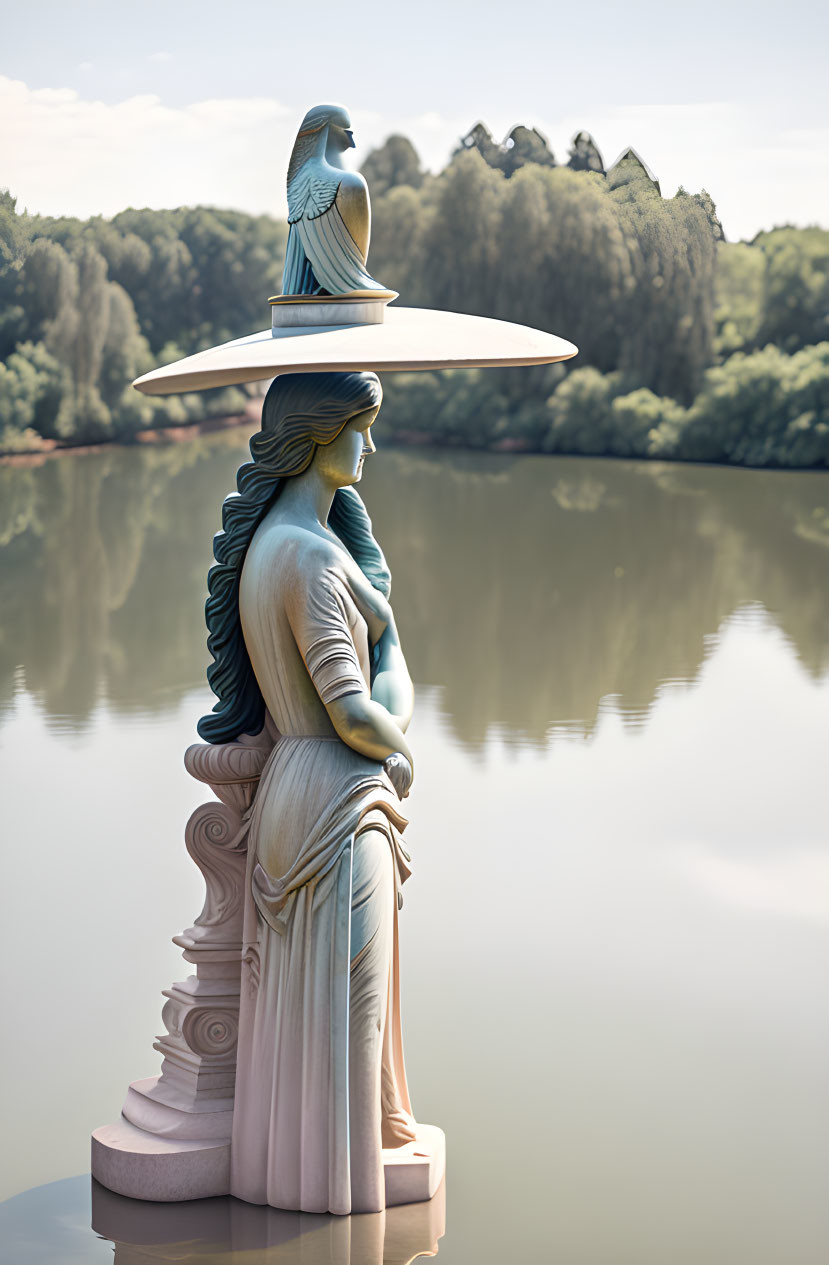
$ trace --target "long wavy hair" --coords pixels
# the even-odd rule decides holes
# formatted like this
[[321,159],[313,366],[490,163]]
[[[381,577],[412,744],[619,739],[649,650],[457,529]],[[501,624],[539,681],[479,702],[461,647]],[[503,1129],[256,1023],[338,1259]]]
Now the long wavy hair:
[[[261,431],[249,442],[252,461],[241,466],[237,475],[237,493],[229,495],[222,508],[222,529],[214,538],[215,565],[209,570],[206,615],[209,649],[214,659],[206,674],[217,701],[212,712],[201,719],[197,728],[201,737],[212,744],[231,742],[243,734],[257,734],[263,727],[266,707],[244,643],[239,610],[239,585],[244,560],[255,531],[289,479],[309,468],[318,447],[333,442],[351,418],[380,404],[382,393],[377,375],[368,372],[330,373],[280,375],[273,381],[264,400]],[[392,579],[362,500],[351,486],[336,491],[328,521],[373,586],[388,597]]]

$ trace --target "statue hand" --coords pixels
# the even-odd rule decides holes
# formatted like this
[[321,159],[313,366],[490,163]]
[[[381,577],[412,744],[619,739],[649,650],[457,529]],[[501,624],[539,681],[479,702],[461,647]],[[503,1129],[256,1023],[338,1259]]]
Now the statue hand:
[[384,761],[383,767],[393,786],[396,793],[401,800],[407,797],[413,780],[413,770],[409,761],[401,752],[395,752]]

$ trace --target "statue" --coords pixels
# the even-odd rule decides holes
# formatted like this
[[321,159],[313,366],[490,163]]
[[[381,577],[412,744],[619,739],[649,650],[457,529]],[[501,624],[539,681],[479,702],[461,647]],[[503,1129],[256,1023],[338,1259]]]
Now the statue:
[[355,486],[373,449],[372,427],[383,397],[374,370],[547,363],[571,357],[577,349],[556,335],[489,318],[405,308],[384,310],[397,294],[383,290],[365,269],[371,219],[366,182],[339,167],[340,155],[353,144],[348,113],[339,106],[309,110],[297,137],[288,171],[289,231],[283,295],[271,298],[272,327],[155,369],[133,383],[142,393],[159,394],[269,379],[260,432],[251,441],[252,462],[239,469],[236,495],[226,499],[208,582],[209,681],[218,701],[197,727],[205,742],[188,748],[184,765],[218,797],[195,810],[186,828],[186,846],[206,880],[205,906],[193,927],[174,938],[197,973],[166,990],[161,1074],[130,1085],[120,1120],[93,1133],[92,1174],[109,1190],[136,1198],[175,1202],[231,1193],[250,1203],[313,1213],[375,1213],[394,1205],[431,1200],[444,1177],[445,1141],[441,1129],[414,1120],[403,1062],[396,923],[411,862],[402,840],[414,763],[406,738],[414,697],[389,599],[391,575]]
[[216,539],[207,615],[215,661],[209,677],[220,699],[199,730],[212,741],[231,741],[263,724],[266,709],[277,739],[262,774],[250,819],[239,1037],[231,1160],[231,1193],[251,1202],[310,1212],[378,1212],[386,1206],[382,1149],[416,1142],[402,1055],[396,950],[399,891],[410,870],[400,835],[406,824],[400,804],[412,781],[412,758],[405,738],[414,695],[388,600],[390,576],[355,485],[373,448],[370,429],[381,403],[380,383],[373,373],[278,376],[265,399],[261,432],[251,443],[253,462],[238,473],[239,496],[226,502],[223,532]]
[[122,1121],[93,1135],[93,1173],[105,1186],[141,1198],[182,1199],[229,1192],[251,1203],[311,1213],[380,1212],[390,1205],[432,1198],[444,1174],[444,1134],[413,1119],[403,1059],[397,947],[401,887],[412,871],[401,837],[407,823],[402,807],[413,778],[413,759],[406,738],[414,697],[389,600],[391,577],[356,485],[374,446],[370,431],[383,399],[379,379],[369,371],[278,375],[264,399],[261,432],[250,441],[252,461],[238,472],[238,493],[226,499],[208,581],[206,612],[215,707],[197,726],[209,746],[190,747],[185,761],[190,772],[213,787],[223,804],[197,809],[188,827],[188,848],[206,876],[209,897],[196,926],[177,939],[198,975],[167,992],[162,1075],[130,1086]]
[[362,290],[384,290],[382,286],[370,276],[366,268],[371,226],[370,200],[366,182],[359,173],[345,171],[342,166],[342,153],[355,146],[348,112],[341,106],[316,106],[306,114],[296,139],[289,163],[287,182],[289,235],[282,284],[283,295],[339,295]]

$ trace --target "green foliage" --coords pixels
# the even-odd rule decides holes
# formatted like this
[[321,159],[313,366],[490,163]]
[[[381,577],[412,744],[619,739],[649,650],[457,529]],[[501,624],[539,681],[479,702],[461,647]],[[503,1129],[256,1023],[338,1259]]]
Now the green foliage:
[[766,262],[760,328],[757,335],[757,343],[773,342],[789,351],[829,338],[829,231],[815,227],[807,229],[781,228],[759,235],[754,244],[762,251]]
[[[709,369],[703,386],[673,443],[668,445],[670,456],[680,459],[724,462],[754,466],[787,466],[792,467],[829,465],[829,341],[789,354],[771,345],[750,354],[737,353],[721,366]],[[659,455],[659,440],[656,436],[654,452]]]
[[240,212],[195,207],[172,210],[126,210],[108,221],[98,217],[86,221],[36,218],[32,221],[32,235],[46,237],[68,247],[89,239],[106,261],[109,277],[131,296],[142,332],[154,353],[172,340],[192,351],[242,335],[260,324],[267,297],[279,291],[287,232],[285,223],[263,216],[250,216]]
[[523,126],[517,126],[511,130],[503,144],[503,156],[501,162],[501,168],[508,179],[524,166],[535,165],[543,167],[552,167],[556,165],[554,156],[545,137],[535,129],[529,129]]
[[722,355],[738,350],[751,351],[773,342],[789,353],[829,338],[829,231],[815,227],[803,229],[784,227],[760,234],[751,244],[742,243],[720,246],[717,291],[717,348]]
[[443,172],[417,189],[397,187],[374,201],[373,272],[417,305],[488,315],[565,333],[580,347],[580,360],[607,372],[619,368],[634,375],[637,384],[690,402],[712,355],[716,243],[708,208],[686,193],[664,200],[639,162],[624,168],[615,183],[592,171],[579,171],[528,162],[507,179],[501,161],[487,161],[488,132],[473,128],[473,143],[464,146]]
[[[41,439],[80,443],[133,438],[138,432],[241,411],[247,397],[231,389],[181,397],[147,398],[131,390],[131,381],[157,363],[175,359],[212,342],[247,332],[252,321],[261,321],[265,293],[279,267],[285,226],[231,212],[127,212],[111,221],[50,220],[17,214],[15,200],[6,193],[0,196],[0,452],[35,448]],[[159,341],[152,347],[147,332]]]
[[469,152],[476,152],[487,165],[509,177],[526,165],[535,164],[544,167],[552,167],[556,165],[554,156],[545,137],[536,129],[518,125],[511,130],[500,144],[496,143],[488,129],[483,123],[479,122],[462,138],[453,157]]
[[[559,167],[543,135],[519,125],[499,144],[481,123],[463,138],[449,165],[436,176],[425,174],[412,143],[397,135],[369,154],[363,168],[373,192],[372,272],[412,304],[497,317],[563,333],[580,347],[573,366],[389,376],[384,420],[401,439],[434,439],[465,446],[777,465],[826,464],[829,231],[778,228],[748,243],[726,244],[712,198],[704,191],[663,198],[658,182],[635,151],[629,148],[606,173],[598,146],[585,131],[574,136],[567,168]],[[0,450],[22,449],[42,438],[76,443],[134,436],[141,431],[241,410],[246,396],[237,390],[164,398],[140,396],[128,384],[148,369],[261,326],[265,299],[279,289],[287,229],[282,221],[201,207],[161,211],[130,209],[111,219],[55,219],[19,214],[13,196],[0,191]]]
[[547,401],[546,410],[547,427],[541,447],[547,452],[588,455],[612,455],[621,457],[644,458],[654,455],[654,432],[661,427],[665,438],[683,424],[685,410],[672,399],[658,396],[646,388],[629,389],[630,384],[621,373],[602,375],[588,368],[572,372]]
[[369,153],[361,169],[374,199],[393,188],[404,186],[419,188],[425,178],[416,149],[408,138],[396,134],[388,137],[383,144]]
[[723,243],[718,245],[714,345],[717,355],[724,357],[753,345],[757,335],[762,317],[762,302],[765,267],[765,257],[761,251],[745,243]]
[[546,399],[525,395],[520,407],[513,407],[503,389],[493,389],[491,370],[464,370],[453,373],[392,375],[385,384],[384,424],[402,441],[438,441],[460,446],[505,449],[517,447],[550,453],[711,462],[762,467],[829,466],[829,342],[800,350],[791,357],[772,345],[748,355],[739,353],[705,373],[700,392],[690,407],[641,387],[632,387],[630,377],[620,372],[604,374],[589,366],[568,372]]
[[592,136],[587,131],[579,131],[573,138],[568,156],[568,168],[579,171],[594,171],[601,175],[605,174],[604,160]]
[[622,229],[631,253],[634,287],[626,308],[627,332],[618,360],[619,368],[636,376],[639,384],[689,402],[698,388],[703,370],[711,363],[712,353],[716,244],[708,216],[695,200],[680,191],[674,199],[663,199],[647,174],[632,164],[622,182],[610,186],[610,196],[618,208]]
[[44,434],[53,417],[57,415],[66,385],[66,373],[56,359],[39,343],[26,342],[19,345],[0,367],[0,451],[16,451],[30,449],[36,445],[38,435]]

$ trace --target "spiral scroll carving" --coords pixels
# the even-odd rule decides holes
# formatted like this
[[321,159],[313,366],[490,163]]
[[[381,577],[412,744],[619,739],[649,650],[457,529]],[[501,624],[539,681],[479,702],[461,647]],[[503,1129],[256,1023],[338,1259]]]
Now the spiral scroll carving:
[[202,873],[206,887],[205,904],[194,926],[203,928],[222,926],[231,938],[241,935],[242,885],[244,866],[245,830],[241,816],[232,808],[220,802],[209,802],[197,808],[191,816],[186,827],[185,839],[188,852]]
[[171,998],[165,1004],[162,1010],[162,1020],[167,1030],[168,1035],[173,1038],[177,1037],[181,1035],[181,1017],[183,1008],[181,1002]]
[[205,1008],[197,1008],[190,1011],[185,1017],[182,1028],[182,1034],[188,1046],[195,1054],[206,1058],[227,1056],[235,1050],[238,1037],[238,1016],[230,1011]]
[[274,744],[274,733],[267,727],[256,736],[244,735],[232,743],[218,744],[195,744],[187,749],[184,759],[185,767],[192,777],[209,785],[222,802],[242,813],[250,808],[258,786],[260,777]]

